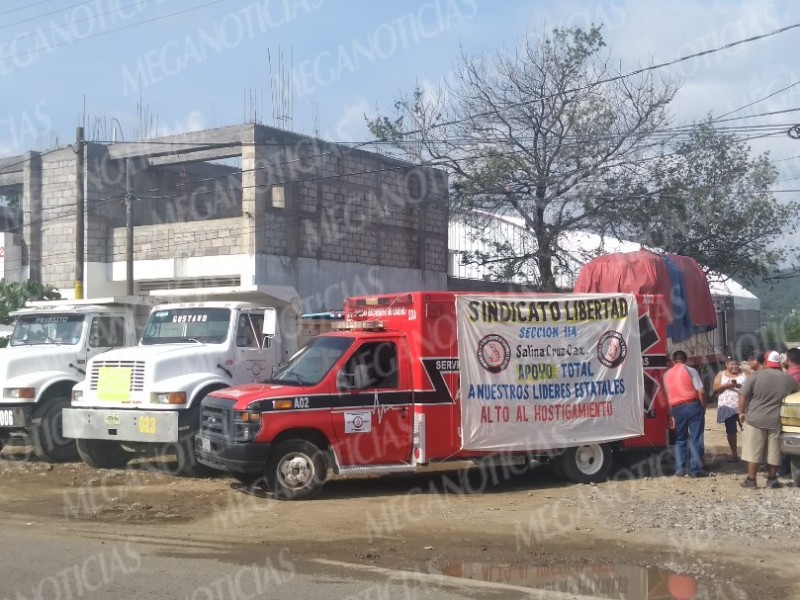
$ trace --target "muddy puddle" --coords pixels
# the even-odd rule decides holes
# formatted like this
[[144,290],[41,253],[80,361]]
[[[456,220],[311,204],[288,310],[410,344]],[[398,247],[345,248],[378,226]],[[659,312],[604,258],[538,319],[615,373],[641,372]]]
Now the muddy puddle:
[[682,600],[699,599],[718,600],[734,598],[744,600],[749,597],[731,582],[718,583],[666,570],[612,562],[575,565],[525,566],[512,566],[494,565],[477,562],[460,562],[444,566],[441,571],[443,575],[500,584],[587,596],[625,600]]

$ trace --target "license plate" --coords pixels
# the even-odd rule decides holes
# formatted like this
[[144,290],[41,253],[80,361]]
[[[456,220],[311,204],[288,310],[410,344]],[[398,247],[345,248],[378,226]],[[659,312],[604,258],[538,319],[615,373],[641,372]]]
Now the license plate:
[[14,411],[8,409],[0,410],[0,427],[14,427]]
[[209,439],[200,437],[202,438],[198,438],[199,442],[199,446],[202,451],[206,452],[210,452],[211,448],[211,444]]
[[108,413],[104,415],[104,423],[107,425],[120,425],[121,421],[118,413]]

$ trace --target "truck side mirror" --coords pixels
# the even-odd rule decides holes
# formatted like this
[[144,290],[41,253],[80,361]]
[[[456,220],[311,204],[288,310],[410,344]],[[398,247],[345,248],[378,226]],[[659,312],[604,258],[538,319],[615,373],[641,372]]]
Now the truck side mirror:
[[277,330],[277,310],[273,307],[269,307],[265,309],[262,330],[262,335],[266,338],[270,338],[275,337]]

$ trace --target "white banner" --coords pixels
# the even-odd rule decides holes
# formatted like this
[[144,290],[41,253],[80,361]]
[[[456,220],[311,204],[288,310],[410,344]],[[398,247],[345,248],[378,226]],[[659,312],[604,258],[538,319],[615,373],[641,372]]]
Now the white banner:
[[457,295],[458,339],[461,377],[462,447],[469,450],[544,450],[617,440],[642,435],[644,431],[644,387],[638,323],[638,309],[634,296],[629,294],[543,294],[539,295]]

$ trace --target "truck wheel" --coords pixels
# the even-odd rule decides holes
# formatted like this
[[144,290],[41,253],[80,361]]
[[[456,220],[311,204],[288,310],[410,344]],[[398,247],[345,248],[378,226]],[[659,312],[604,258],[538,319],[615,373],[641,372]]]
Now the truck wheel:
[[62,409],[70,407],[70,400],[66,398],[55,398],[44,402],[35,408],[33,414],[34,423],[31,427],[31,444],[35,454],[39,459],[52,462],[58,462],[73,461],[79,458],[76,444],[74,439],[64,437],[62,431]]
[[800,487],[800,456],[791,455],[790,458],[791,470],[791,474],[793,481],[795,487]]
[[81,459],[88,465],[97,469],[115,469],[124,468],[134,455],[132,453],[124,449],[120,443],[107,440],[96,440],[80,439],[76,441],[77,451]]
[[172,444],[178,463],[177,474],[181,476],[192,477],[207,477],[214,473],[213,469],[201,464],[197,461],[195,449],[195,433],[186,436],[177,444]]
[[325,482],[327,473],[327,465],[322,451],[313,443],[303,440],[290,440],[281,443],[275,448],[268,462],[266,471],[269,487],[276,497],[287,500],[302,500],[311,498],[320,492]]
[[595,483],[605,481],[610,471],[612,458],[610,448],[604,444],[590,444],[582,446],[567,448],[559,458],[559,470],[567,480],[577,483]]

